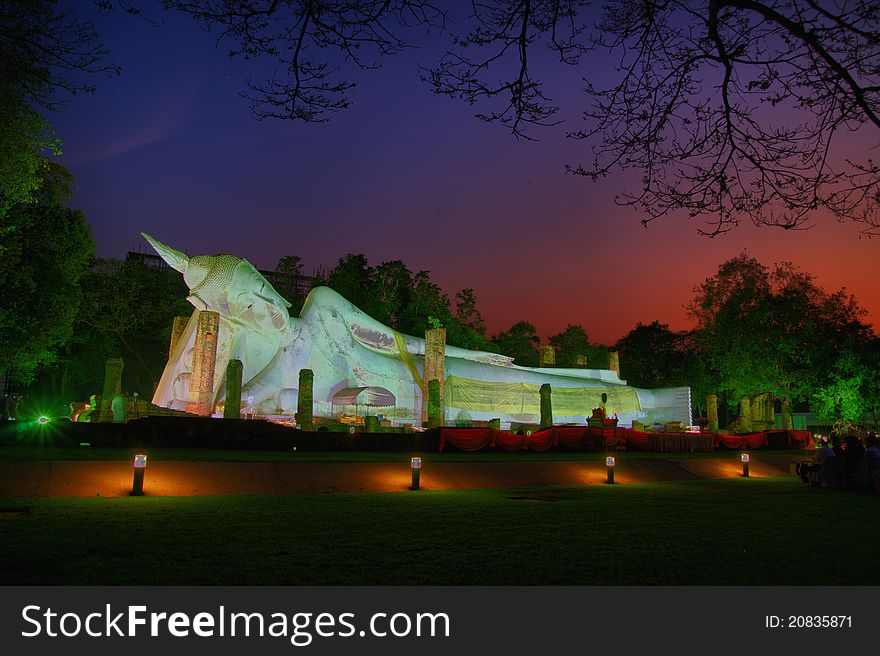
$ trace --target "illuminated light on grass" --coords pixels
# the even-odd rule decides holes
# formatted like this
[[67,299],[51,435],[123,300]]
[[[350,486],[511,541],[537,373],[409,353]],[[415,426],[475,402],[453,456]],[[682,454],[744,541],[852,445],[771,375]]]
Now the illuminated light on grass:
[[132,490],[129,496],[143,496],[143,490],[144,476],[147,463],[147,456],[143,454],[136,454],[134,457],[133,467],[134,471]]
[[749,477],[749,471],[750,453],[741,453],[742,469],[742,477]]
[[41,415],[36,421],[40,424],[46,424],[50,422],[50,418],[44,415]]
[[420,472],[422,464],[422,460],[421,457],[411,457],[411,471],[412,473],[411,490],[418,490],[420,486]]
[[614,470],[616,463],[616,459],[612,456],[606,457],[607,480],[607,484],[614,484]]

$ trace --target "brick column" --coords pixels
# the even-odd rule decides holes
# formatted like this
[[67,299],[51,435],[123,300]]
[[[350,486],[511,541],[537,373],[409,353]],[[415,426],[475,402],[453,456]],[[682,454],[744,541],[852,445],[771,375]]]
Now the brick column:
[[241,399],[242,383],[243,363],[237,359],[231,359],[227,366],[226,377],[226,390],[224,410],[224,418],[231,419],[239,419],[241,411]]
[[105,376],[103,389],[98,416],[98,421],[103,422],[113,422],[112,403],[113,398],[121,393],[122,385],[122,376],[124,365],[122,357],[110,358],[105,362]]
[[422,409],[422,421],[429,421],[429,385],[431,380],[436,380],[438,384],[440,419],[439,425],[443,425],[443,407],[444,399],[446,330],[442,328],[434,328],[425,331],[425,350],[423,384],[424,383]]
[[204,311],[199,311],[196,333],[190,388],[187,411],[194,414],[208,416],[212,415],[214,404],[214,381],[220,316],[218,312]]
[[610,351],[608,355],[608,369],[617,372],[618,379],[620,376],[620,372],[619,351]]
[[170,359],[183,332],[189,320],[189,317],[175,316],[173,319],[172,329],[169,347],[169,359]]
[[555,350],[552,345],[542,345],[539,349],[539,367],[543,368],[548,367],[555,367]]

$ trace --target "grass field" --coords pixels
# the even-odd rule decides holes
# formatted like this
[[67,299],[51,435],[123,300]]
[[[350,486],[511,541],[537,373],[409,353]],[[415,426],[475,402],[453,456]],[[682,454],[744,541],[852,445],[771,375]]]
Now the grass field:
[[[176,448],[153,448],[146,450],[151,460],[254,462],[403,462],[412,454],[406,452],[337,451],[328,452],[312,451],[288,451]],[[569,451],[551,450],[543,452],[528,451],[509,453],[498,450],[470,453],[450,451],[441,453],[425,452],[419,454],[425,462],[531,462],[554,461],[602,461],[607,454],[601,451]],[[123,461],[131,459],[136,450],[130,448],[112,447],[61,447],[48,445],[0,446],[0,460],[88,460]],[[729,457],[733,460],[739,460],[739,451],[725,449],[712,452],[670,453],[639,451],[623,452],[612,454],[622,458],[657,459],[706,458]],[[777,456],[798,456],[800,451],[762,451],[754,455],[759,458],[761,453]]]
[[880,584],[880,503],[877,495],[807,489],[791,477],[568,488],[400,493],[104,499],[51,499],[0,501],[0,584],[524,584],[651,585]]

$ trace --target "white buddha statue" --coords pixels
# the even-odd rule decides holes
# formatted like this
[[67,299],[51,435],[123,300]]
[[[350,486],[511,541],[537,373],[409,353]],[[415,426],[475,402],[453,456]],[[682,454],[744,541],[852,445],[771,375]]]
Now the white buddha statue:
[[[220,315],[214,383],[214,404],[224,402],[226,366],[232,357],[243,362],[242,397],[248,399],[249,410],[267,414],[296,412],[299,371],[306,368],[314,372],[313,398],[315,416],[330,416],[356,404],[383,406],[370,414],[382,414],[397,424],[421,421],[425,339],[401,334],[373,319],[327,286],[312,289],[298,318],[289,316],[289,304],[248,261],[231,255],[190,257],[143,234],[168,265],[181,272],[190,291],[188,298],[196,309],[171,354],[152,403],[181,410],[187,407],[198,310],[211,310]],[[444,412],[447,424],[463,417],[478,420],[500,418],[504,426],[511,422],[536,423],[539,418],[539,387],[546,382],[551,385],[555,423],[584,423],[605,392],[609,417],[616,414],[620,425],[630,425],[634,418],[647,422],[690,421],[690,388],[647,390],[631,388],[612,370],[519,367],[508,356],[447,346],[445,356]]]

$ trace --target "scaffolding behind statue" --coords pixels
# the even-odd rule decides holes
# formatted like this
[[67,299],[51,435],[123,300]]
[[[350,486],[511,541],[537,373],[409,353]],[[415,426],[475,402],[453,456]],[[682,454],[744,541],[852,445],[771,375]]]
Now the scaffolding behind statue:
[[[288,315],[290,305],[248,261],[231,255],[190,257],[144,235],[168,264],[183,274],[195,311],[174,345],[152,403],[181,411],[189,406],[199,312],[205,309],[219,314],[212,386],[208,394],[211,411],[224,402],[226,364],[233,358],[242,361],[242,411],[266,414],[293,413],[297,409],[299,370],[314,371],[314,415],[328,417],[341,406],[362,404],[387,409],[394,424],[419,423],[423,417],[425,339],[403,335],[373,319],[328,287],[313,288],[298,319]],[[444,350],[444,422],[500,418],[504,426],[512,422],[537,423],[540,415],[540,385],[550,383],[555,423],[583,423],[606,393],[608,415],[618,415],[620,425],[629,425],[637,419],[645,423],[691,421],[690,392],[688,387],[648,390],[631,388],[613,370],[520,367],[507,356],[449,346]]]

